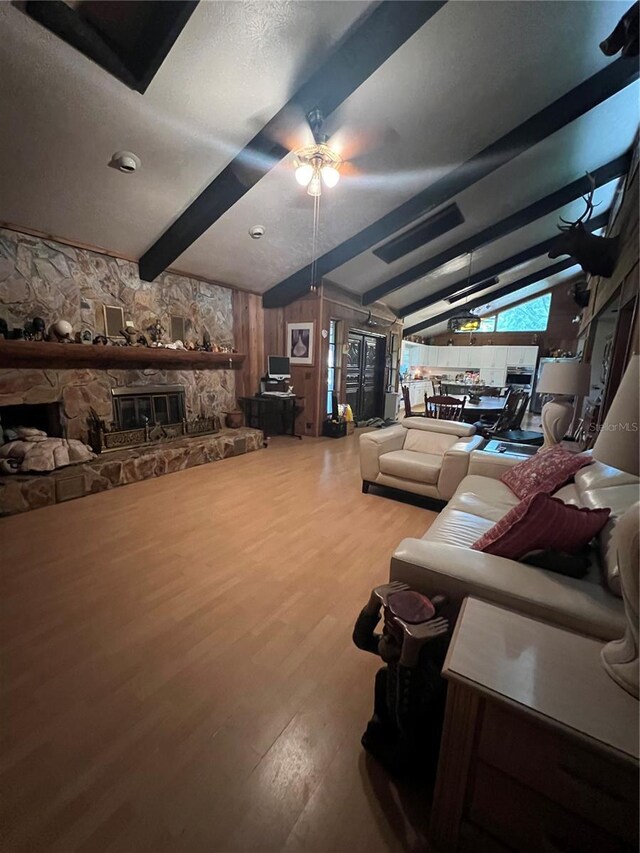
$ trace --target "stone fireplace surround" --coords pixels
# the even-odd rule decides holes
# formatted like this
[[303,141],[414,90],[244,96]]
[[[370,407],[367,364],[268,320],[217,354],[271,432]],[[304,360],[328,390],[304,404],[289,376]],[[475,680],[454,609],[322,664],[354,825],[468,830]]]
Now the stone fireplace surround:
[[[232,347],[234,342],[231,291],[225,287],[165,272],[152,283],[140,281],[136,264],[129,261],[0,228],[0,314],[12,329],[39,315],[48,324],[61,319],[71,322],[76,332],[88,327],[93,334],[104,334],[103,305],[121,305],[126,318],[143,330],[157,319],[168,329],[172,315],[184,316],[187,339],[200,340],[206,330],[214,343]],[[173,370],[169,369],[60,369],[4,368],[0,362],[0,406],[58,403],[63,436],[88,442],[87,418],[91,408],[109,423],[113,416],[111,389],[129,386],[160,385],[184,385],[187,419],[203,414],[224,417],[224,412],[235,409],[235,377],[232,369]],[[128,451],[102,454],[94,461],[39,475],[7,475],[0,478],[0,514],[25,510],[263,447],[262,432],[243,430],[223,430],[213,435],[178,439]]]

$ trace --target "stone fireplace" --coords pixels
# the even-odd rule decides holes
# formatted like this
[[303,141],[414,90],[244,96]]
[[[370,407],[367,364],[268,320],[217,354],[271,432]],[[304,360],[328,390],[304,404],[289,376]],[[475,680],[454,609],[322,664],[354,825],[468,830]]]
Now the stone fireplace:
[[165,426],[182,423],[186,413],[185,408],[185,391],[183,385],[150,385],[116,388],[112,388],[111,392],[113,400],[113,423],[116,429],[125,430],[143,428],[148,424]]
[[[217,427],[224,422],[224,413],[236,409],[235,377],[231,359],[198,370],[141,359],[143,365],[101,366],[89,357],[86,366],[75,367],[63,361],[53,369],[48,363],[3,367],[0,359],[0,409],[4,427],[17,420],[65,440],[75,439],[90,445],[91,422],[103,422],[108,433],[114,423],[132,430],[147,417],[146,433],[159,422],[158,432],[122,450],[109,447],[95,459],[43,474],[16,473],[0,476],[0,514],[23,511],[261,448],[262,433],[249,429],[212,431],[207,419]],[[70,322],[75,332],[104,335],[104,306],[119,306],[138,329],[146,330],[157,321],[167,330],[174,315],[184,319],[185,342],[202,340],[205,333],[215,344],[230,348],[234,343],[232,292],[223,286],[164,272],[153,282],[141,282],[136,263],[0,228],[0,315],[11,329],[19,329],[35,317],[43,318],[47,326],[60,319]],[[68,344],[70,350],[95,350],[94,345]],[[172,423],[183,425],[181,430],[171,430]],[[42,343],[43,349],[61,345]]]
[[39,403],[22,403],[11,405],[0,405],[0,424],[3,430],[14,430],[18,427],[29,427],[44,431],[51,437],[66,437],[64,429],[60,402],[43,402]]

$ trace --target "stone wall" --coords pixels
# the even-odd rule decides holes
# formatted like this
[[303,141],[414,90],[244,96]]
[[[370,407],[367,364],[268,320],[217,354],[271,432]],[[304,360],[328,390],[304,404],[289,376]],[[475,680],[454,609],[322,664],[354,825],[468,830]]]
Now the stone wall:
[[[42,317],[48,325],[57,320],[68,320],[77,332],[87,327],[94,334],[104,334],[103,305],[122,306],[126,319],[144,331],[158,318],[166,329],[170,329],[170,315],[185,316],[186,339],[200,340],[205,330],[210,334],[212,342],[227,346],[234,345],[232,291],[224,287],[169,273],[163,273],[152,283],[140,281],[135,263],[0,228],[0,314],[11,328],[20,327],[35,316]],[[68,437],[87,440],[86,417],[90,406],[109,421],[112,414],[110,388],[128,385],[161,384],[184,384],[188,415],[217,414],[235,408],[235,376],[232,370],[173,371],[163,370],[3,370],[0,363],[0,406],[24,403],[61,402]]]

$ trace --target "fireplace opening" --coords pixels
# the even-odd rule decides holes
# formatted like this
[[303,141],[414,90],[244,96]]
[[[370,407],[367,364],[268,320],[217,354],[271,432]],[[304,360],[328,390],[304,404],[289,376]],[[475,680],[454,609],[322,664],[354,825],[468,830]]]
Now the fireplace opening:
[[26,427],[35,428],[46,432],[49,437],[64,437],[64,432],[60,402],[52,403],[23,404],[0,406],[0,422],[2,430],[14,430],[19,427]]
[[184,387],[180,385],[162,385],[158,386],[133,386],[112,389],[114,425],[117,430],[127,430],[141,428],[158,424],[163,426],[181,424],[185,416],[185,396]]

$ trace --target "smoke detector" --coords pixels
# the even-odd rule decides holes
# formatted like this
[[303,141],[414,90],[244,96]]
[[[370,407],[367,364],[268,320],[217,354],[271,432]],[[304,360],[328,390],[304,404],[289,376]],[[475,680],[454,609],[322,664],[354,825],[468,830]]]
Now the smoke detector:
[[132,173],[139,169],[141,165],[140,158],[132,152],[124,151],[119,151],[114,154],[109,165],[113,168],[125,173]]
[[248,233],[252,239],[260,239],[265,234],[265,230],[264,226],[260,225],[255,225],[250,228]]

